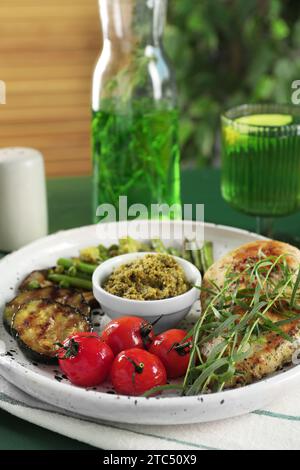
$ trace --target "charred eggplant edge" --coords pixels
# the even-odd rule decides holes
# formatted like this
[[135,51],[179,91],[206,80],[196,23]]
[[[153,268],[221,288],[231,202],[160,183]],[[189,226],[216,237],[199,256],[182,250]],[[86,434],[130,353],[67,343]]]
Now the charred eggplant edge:
[[36,362],[44,364],[53,365],[57,364],[59,360],[55,357],[45,355],[36,351],[25,343],[21,338],[18,332],[13,328],[13,324],[14,320],[18,313],[26,304],[36,300],[41,300],[47,304],[57,304],[64,308],[66,307],[72,310],[82,317],[83,317],[89,326],[89,331],[93,331],[93,327],[91,319],[83,314],[77,309],[68,305],[46,299],[34,299],[34,300],[30,300],[19,306],[18,310],[14,313],[12,321],[11,331],[11,335],[13,336],[17,343],[20,349],[28,359],[32,362]]

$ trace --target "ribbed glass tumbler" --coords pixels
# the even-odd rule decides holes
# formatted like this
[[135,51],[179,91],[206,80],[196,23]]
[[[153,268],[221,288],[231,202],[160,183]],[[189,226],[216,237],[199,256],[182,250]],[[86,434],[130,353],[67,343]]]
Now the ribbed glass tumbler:
[[247,214],[256,216],[258,221],[257,231],[268,236],[272,236],[272,222],[275,217],[286,216],[300,209],[300,110],[297,106],[283,105],[244,105],[230,110],[221,117],[222,125],[222,179],[221,188],[224,199],[234,208]]

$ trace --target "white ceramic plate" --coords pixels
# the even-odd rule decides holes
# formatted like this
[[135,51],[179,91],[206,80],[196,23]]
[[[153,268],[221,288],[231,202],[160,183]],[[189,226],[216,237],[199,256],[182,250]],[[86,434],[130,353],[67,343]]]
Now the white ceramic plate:
[[[113,394],[109,383],[96,389],[84,389],[73,386],[62,376],[57,367],[32,364],[25,358],[15,342],[5,331],[1,321],[0,332],[0,340],[4,341],[7,347],[8,354],[0,356],[0,373],[10,382],[29,394],[55,406],[89,417],[126,423],[145,424],[174,424],[212,421],[240,415],[260,408],[275,400],[287,388],[292,386],[294,381],[299,380],[300,366],[294,366],[267,379],[240,389],[230,390],[215,394],[192,397],[166,396],[151,398],[118,396]],[[76,255],[81,247],[100,243],[95,225],[81,228],[60,232],[35,242],[3,259],[0,263],[0,309],[1,313],[6,302],[13,298],[19,281],[32,270],[54,265],[58,257]],[[229,250],[255,239],[259,236],[237,229],[205,223],[205,238],[214,242],[214,255],[216,259]],[[195,307],[187,321],[191,321],[195,315],[199,315],[199,305]],[[102,326],[109,320],[100,314]],[[107,246],[116,240],[108,239]],[[140,224],[142,237],[144,224]]]

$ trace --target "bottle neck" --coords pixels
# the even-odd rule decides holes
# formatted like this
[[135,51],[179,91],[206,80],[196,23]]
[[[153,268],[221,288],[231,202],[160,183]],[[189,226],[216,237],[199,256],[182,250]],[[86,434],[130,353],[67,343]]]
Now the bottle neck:
[[99,0],[100,15],[102,28],[104,46],[110,43],[111,47],[116,47],[121,52],[130,52],[134,49],[151,45],[159,48],[161,41],[165,24],[167,0]]

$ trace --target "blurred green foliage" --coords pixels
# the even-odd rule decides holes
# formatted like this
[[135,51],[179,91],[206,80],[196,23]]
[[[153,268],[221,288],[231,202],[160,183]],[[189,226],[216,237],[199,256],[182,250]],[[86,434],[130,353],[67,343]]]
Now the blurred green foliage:
[[181,139],[182,153],[185,161],[195,161],[201,166],[212,163],[217,160],[219,151],[219,116],[222,111],[235,105],[254,102],[291,102],[291,84],[293,80],[300,79],[300,0],[169,0],[168,24],[165,45],[175,70],[181,111]]

